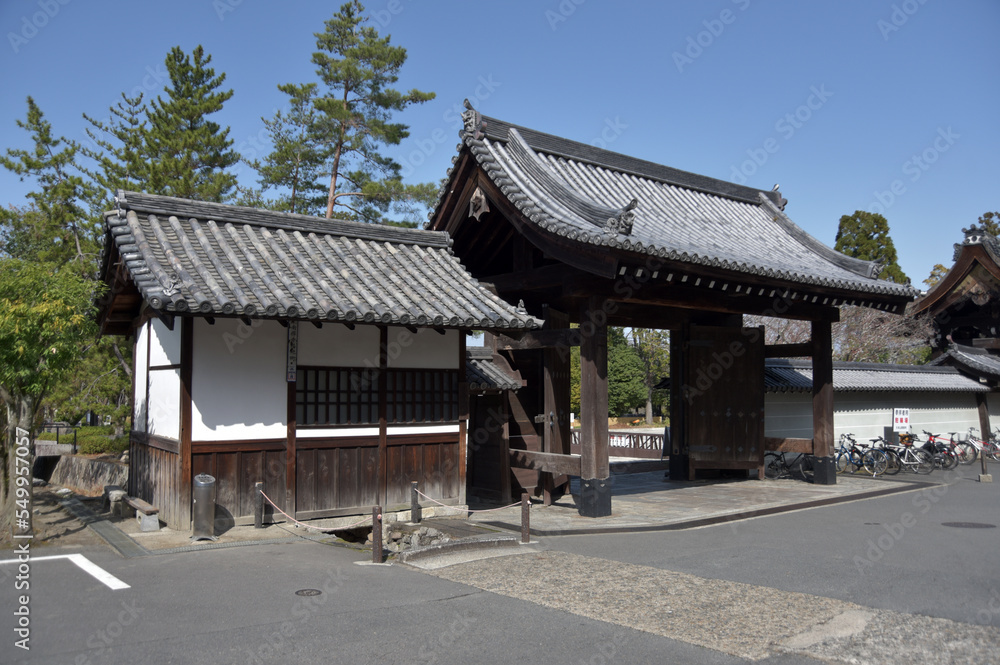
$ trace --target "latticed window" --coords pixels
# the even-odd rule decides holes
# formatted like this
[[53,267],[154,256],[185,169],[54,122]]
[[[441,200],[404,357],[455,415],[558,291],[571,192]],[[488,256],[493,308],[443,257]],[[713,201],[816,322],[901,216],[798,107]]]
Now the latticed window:
[[[370,425],[379,423],[379,383],[381,376],[377,369],[361,368],[301,367],[297,371],[296,394],[296,424],[301,426],[348,425]],[[458,397],[459,371],[439,369],[390,369],[385,371],[386,391],[386,417],[389,424],[440,422],[458,421]]]

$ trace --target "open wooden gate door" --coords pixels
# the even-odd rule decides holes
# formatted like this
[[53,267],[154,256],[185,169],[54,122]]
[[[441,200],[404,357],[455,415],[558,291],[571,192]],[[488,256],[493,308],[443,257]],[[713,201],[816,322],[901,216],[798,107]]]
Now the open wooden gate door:
[[697,469],[762,469],[764,450],[764,335],[760,328],[692,326],[688,328],[687,339],[684,344],[683,419],[688,461],[688,479],[693,480]]

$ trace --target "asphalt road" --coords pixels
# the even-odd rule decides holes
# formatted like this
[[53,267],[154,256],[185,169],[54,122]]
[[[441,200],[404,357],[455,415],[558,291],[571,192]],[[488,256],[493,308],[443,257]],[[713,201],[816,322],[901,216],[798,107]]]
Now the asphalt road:
[[[934,488],[677,532],[642,533],[625,536],[572,536],[546,539],[547,546],[564,551],[728,580],[840,599],[871,607],[945,618],[960,622],[1000,627],[1000,468],[993,471],[996,483],[978,483],[979,463],[917,478],[942,484]],[[955,522],[985,524],[993,528],[964,528],[945,525]]]
[[[305,540],[290,544],[241,547],[126,559],[102,548],[82,551],[90,560],[131,587],[113,590],[66,560],[34,561],[30,573],[30,652],[14,647],[18,604],[14,565],[0,565],[0,606],[3,610],[0,663],[155,663],[684,663],[703,664],[747,662],[723,653],[485,591],[400,566],[359,566],[366,554]],[[940,617],[966,623],[1000,625],[1000,532],[994,528],[971,529],[942,526],[947,522],[1000,523],[1000,484],[974,483],[976,468],[961,467],[955,475],[930,477],[947,482],[939,488],[686,531],[546,538],[541,547],[588,556],[846,600],[870,607]],[[807,662],[798,654],[760,661],[771,665]],[[319,596],[298,596],[296,590],[319,589]],[[35,555],[60,554],[56,548],[44,548]]]

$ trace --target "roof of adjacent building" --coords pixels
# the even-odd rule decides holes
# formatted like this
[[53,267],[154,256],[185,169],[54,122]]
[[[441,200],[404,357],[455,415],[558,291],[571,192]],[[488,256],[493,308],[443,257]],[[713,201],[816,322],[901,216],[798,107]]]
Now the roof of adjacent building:
[[609,247],[693,265],[702,265],[801,284],[847,290],[846,298],[828,304],[839,304],[854,297],[862,301],[865,294],[911,299],[918,293],[912,286],[875,279],[879,265],[840,254],[805,232],[783,212],[785,202],[778,191],[763,191],[671,168],[482,116],[469,106],[461,139],[486,174],[523,216],[546,232],[587,244]]
[[962,345],[952,344],[945,353],[931,362],[931,366],[947,366],[961,370],[967,373],[993,381],[1000,381],[1000,357],[994,355],[983,349]]
[[143,299],[155,310],[167,313],[391,324],[425,327],[499,329],[540,328],[541,322],[501,299],[479,284],[464,268],[450,249],[450,237],[445,233],[328,219],[123,191],[116,197],[118,209],[106,214],[107,235],[105,275],[112,242]]
[[[926,365],[905,365],[845,362],[833,362],[833,387],[835,392],[886,392],[895,391],[918,392],[989,392],[989,387],[964,375],[953,367]],[[812,360],[766,359],[765,364],[765,388],[767,392],[808,392],[812,390]]]
[[467,356],[466,373],[469,390],[473,392],[478,392],[508,390],[516,390],[523,386],[519,377],[513,376],[495,362],[492,349],[480,346],[473,346],[466,349]]

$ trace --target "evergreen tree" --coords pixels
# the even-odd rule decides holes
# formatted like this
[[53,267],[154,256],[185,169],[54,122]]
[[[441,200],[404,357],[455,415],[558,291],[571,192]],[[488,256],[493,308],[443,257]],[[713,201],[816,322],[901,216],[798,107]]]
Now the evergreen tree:
[[897,254],[892,240],[889,234],[889,226],[887,220],[880,214],[858,210],[852,215],[841,216],[834,249],[849,256],[868,261],[875,261],[882,265],[882,271],[876,276],[881,279],[886,279],[899,283],[907,283],[908,279],[897,263]]
[[165,62],[170,78],[170,85],[165,87],[166,99],[159,97],[150,103],[144,151],[148,160],[147,192],[221,203],[229,199],[236,185],[236,176],[227,170],[239,161],[239,155],[231,149],[233,142],[228,136],[229,130],[206,118],[221,110],[224,103],[232,97],[233,90],[223,91],[219,89],[225,80],[225,73],[216,76],[214,68],[209,67],[211,56],[206,54],[202,46],[197,46],[190,56],[175,46],[168,54]]
[[109,108],[110,115],[107,121],[99,121],[83,113],[83,117],[92,125],[84,130],[92,142],[93,147],[81,147],[81,153],[94,162],[94,166],[82,170],[101,190],[100,200],[94,203],[99,208],[98,213],[111,208],[114,196],[118,189],[133,190],[145,188],[149,168],[145,150],[147,125],[146,116],[148,110],[143,101],[142,93],[132,99],[121,92],[121,101]]
[[621,416],[630,413],[646,399],[647,392],[644,383],[644,367],[641,359],[626,337],[622,328],[608,327],[608,407],[610,416]]
[[987,233],[995,237],[1000,237],[1000,212],[987,212],[979,216],[978,223],[985,231]]
[[414,89],[404,93],[392,88],[407,57],[405,48],[391,45],[389,36],[382,38],[373,27],[365,25],[364,7],[356,0],[352,0],[341,7],[338,13],[325,23],[325,31],[317,34],[317,49],[312,59],[323,87],[314,103],[319,115],[313,127],[315,134],[329,150],[325,166],[329,179],[326,214],[327,219],[344,209],[365,220],[379,220],[394,198],[406,194],[406,188],[401,184],[400,165],[379,152],[380,147],[398,144],[409,135],[407,125],[391,122],[392,114],[412,104],[425,102],[434,98],[434,94]]
[[645,411],[645,419],[647,424],[652,424],[654,396],[654,387],[662,378],[670,374],[669,331],[636,328],[632,328],[630,334],[631,345],[642,363],[642,381],[646,396]]
[[262,119],[273,146],[272,152],[263,159],[249,163],[259,173],[262,192],[275,187],[283,192],[268,208],[301,214],[320,214],[327,202],[326,188],[320,181],[330,150],[320,137],[319,113],[315,106],[317,83],[300,85],[290,84],[279,85],[278,88],[289,96],[290,107],[287,113],[279,110],[271,120]]
[[932,288],[937,285],[944,276],[948,273],[949,269],[940,263],[933,266],[933,267],[928,277],[922,282],[930,288]]
[[[18,175],[20,179],[31,178],[37,183],[37,189],[27,195],[32,205],[27,211],[6,210],[0,220],[6,228],[5,235],[13,233],[23,239],[30,236],[36,239],[21,247],[31,253],[25,258],[62,264],[72,261],[78,273],[92,275],[96,269],[100,246],[101,227],[99,219],[89,217],[82,203],[95,197],[96,189],[79,175],[76,161],[79,148],[74,142],[53,136],[51,126],[33,99],[27,97],[28,113],[25,121],[17,121],[17,125],[30,133],[34,145],[31,150],[9,149],[0,158],[0,165]],[[24,222],[30,216],[32,229],[26,229]]]

